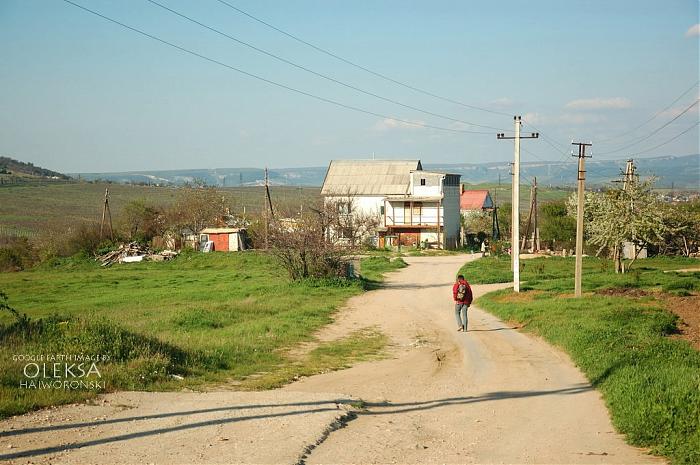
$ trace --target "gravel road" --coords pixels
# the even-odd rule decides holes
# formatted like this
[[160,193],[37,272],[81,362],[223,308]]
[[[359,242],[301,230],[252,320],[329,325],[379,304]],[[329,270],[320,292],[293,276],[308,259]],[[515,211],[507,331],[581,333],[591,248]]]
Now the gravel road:
[[[349,369],[303,379],[280,390],[264,392],[152,393],[129,392],[106,395],[94,405],[73,405],[32,413],[0,422],[0,459],[15,463],[119,463],[198,464],[221,463],[409,463],[413,464],[450,463],[642,464],[665,462],[627,444],[613,429],[603,401],[565,354],[531,335],[526,335],[472,306],[468,333],[457,332],[451,301],[451,285],[457,270],[470,256],[452,256],[407,258],[410,266],[389,276],[385,288],[352,298],[333,324],[318,334],[321,340],[332,340],[360,328],[375,326],[391,338],[390,357],[385,360],[361,363]],[[504,285],[473,286],[477,296]]]

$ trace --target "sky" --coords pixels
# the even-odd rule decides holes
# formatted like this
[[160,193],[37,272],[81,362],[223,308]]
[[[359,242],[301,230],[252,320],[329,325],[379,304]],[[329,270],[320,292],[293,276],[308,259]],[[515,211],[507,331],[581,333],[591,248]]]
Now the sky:
[[[202,24],[196,24],[146,0],[75,0],[71,1],[197,54],[192,55],[91,14],[63,0],[0,0],[0,154],[67,173],[234,167],[287,167],[324,166],[332,159],[371,158],[419,158],[425,163],[476,163],[513,160],[513,143],[496,139],[496,132],[513,133],[513,115],[522,115],[524,133],[540,131],[541,138],[523,141],[523,161],[570,160],[571,140],[592,142],[591,154],[602,159],[699,154],[698,118],[699,38],[698,0],[549,0],[517,1],[307,0],[281,1],[225,0],[230,5],[344,59],[402,83],[444,98],[436,98],[368,73],[281,34],[217,0],[153,0]],[[345,85],[315,75],[235,42],[231,36]],[[244,74],[229,67],[272,81],[277,85]]]

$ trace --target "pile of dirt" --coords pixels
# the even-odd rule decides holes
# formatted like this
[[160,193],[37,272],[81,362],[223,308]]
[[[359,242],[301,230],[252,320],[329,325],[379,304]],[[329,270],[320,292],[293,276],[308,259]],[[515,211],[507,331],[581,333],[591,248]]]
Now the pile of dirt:
[[606,289],[596,290],[595,293],[599,295],[611,296],[620,297],[642,297],[646,296],[650,294],[649,292],[642,289],[623,287],[618,288],[610,288]]
[[667,309],[677,315],[681,320],[679,324],[680,333],[679,337],[689,341],[696,349],[700,350],[700,296],[695,295],[691,296],[664,296],[664,299],[667,303]]

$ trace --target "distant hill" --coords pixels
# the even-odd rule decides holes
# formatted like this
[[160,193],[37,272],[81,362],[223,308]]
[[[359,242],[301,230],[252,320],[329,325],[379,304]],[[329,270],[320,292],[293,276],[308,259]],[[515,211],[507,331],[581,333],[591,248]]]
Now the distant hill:
[[17,176],[27,176],[43,178],[60,179],[66,180],[71,178],[64,174],[36,166],[29,162],[23,162],[8,157],[0,156],[0,174],[9,174]]
[[[170,170],[108,173],[79,173],[80,178],[87,180],[102,180],[120,183],[138,183],[168,185],[177,185],[200,182],[213,186],[226,187],[262,185],[264,181],[264,170],[255,168],[220,168],[214,169]],[[654,175],[658,177],[657,187],[669,187],[673,184],[677,188],[700,188],[700,154],[695,155],[642,158],[635,160],[639,174],[644,177]],[[443,164],[424,164],[424,169],[444,171],[462,175],[462,181],[470,184],[491,183],[498,182],[499,176],[504,184],[510,184],[510,165],[506,162],[490,162],[486,163]],[[567,161],[524,162],[521,166],[521,173],[524,181],[537,177],[539,185],[568,186],[575,184],[577,167],[574,159]],[[269,169],[270,184],[293,186],[320,186],[323,181],[327,166],[304,168]],[[620,178],[620,171],[625,167],[625,160],[597,160],[593,158],[587,160],[587,184],[591,186],[606,184],[613,180]]]

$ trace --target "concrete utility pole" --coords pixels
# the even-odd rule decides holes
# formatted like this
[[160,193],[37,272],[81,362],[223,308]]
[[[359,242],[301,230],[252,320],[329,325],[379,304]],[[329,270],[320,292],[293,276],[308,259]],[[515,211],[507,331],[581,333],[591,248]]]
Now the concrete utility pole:
[[515,132],[515,137],[505,137],[503,133],[496,134],[498,139],[514,139],[515,141],[513,172],[513,185],[512,192],[513,196],[512,215],[512,228],[511,247],[514,281],[514,292],[520,292],[519,254],[520,252],[519,235],[519,204],[520,164],[520,139],[536,138],[540,137],[538,133],[533,133],[529,136],[521,136],[521,124],[522,126],[521,116],[514,116]]
[[571,154],[578,157],[578,192],[577,215],[576,246],[575,271],[575,297],[581,297],[582,293],[581,287],[582,273],[583,236],[584,193],[585,189],[585,158],[591,158],[585,154],[586,148],[592,146],[592,143],[572,142],[572,145],[577,145],[579,150],[577,155]]

